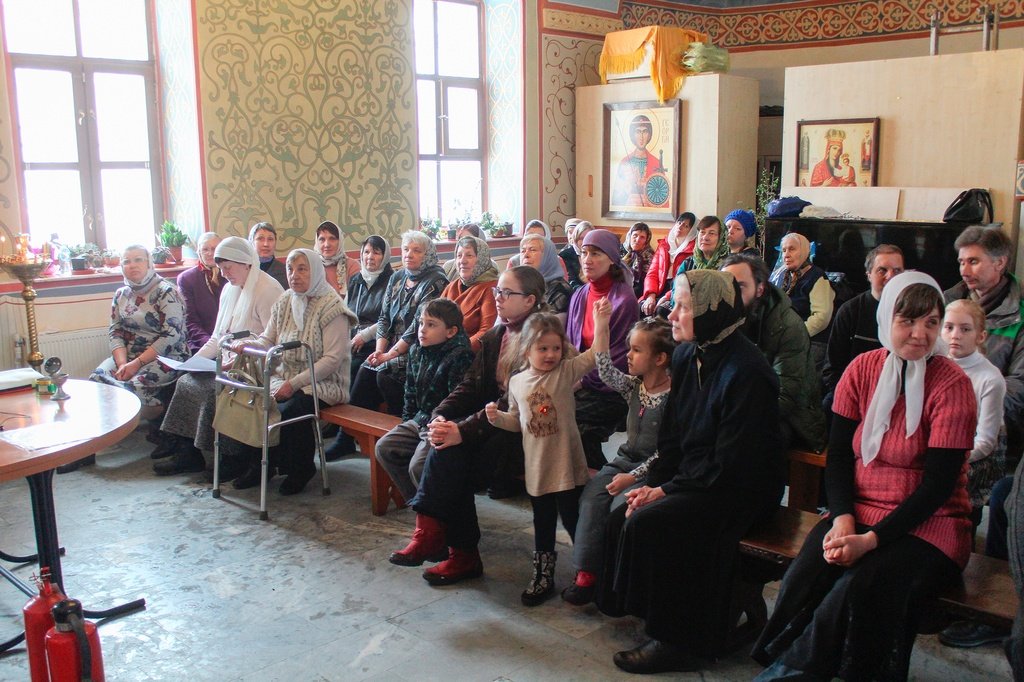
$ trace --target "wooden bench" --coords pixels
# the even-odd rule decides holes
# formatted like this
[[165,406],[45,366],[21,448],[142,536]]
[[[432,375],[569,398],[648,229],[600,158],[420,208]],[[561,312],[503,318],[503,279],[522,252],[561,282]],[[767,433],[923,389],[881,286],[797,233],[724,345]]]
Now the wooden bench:
[[822,473],[826,463],[827,449],[820,453],[796,449],[788,451],[789,471],[789,494],[787,503],[790,507],[810,512],[814,512],[819,508]]
[[[820,474],[825,464],[825,455],[796,450],[789,452],[790,470],[790,485],[788,506],[779,508],[773,518],[760,525],[740,542],[741,559],[733,599],[732,623],[739,623],[741,614],[747,619],[730,634],[729,648],[736,648],[748,643],[760,633],[767,621],[767,608],[762,594],[765,583],[780,579],[788,566],[800,551],[808,534],[820,520],[816,511],[820,484]],[[962,584],[940,596],[932,606],[930,613],[968,619],[1007,629],[1011,626],[1018,608],[1018,596],[1009,571],[1008,562],[973,552],[963,573]],[[923,623],[923,632],[935,632],[943,626],[934,623]]]
[[325,421],[337,425],[354,438],[362,454],[370,459],[371,489],[371,508],[374,515],[380,516],[386,513],[392,500],[399,509],[406,507],[406,503],[387,473],[375,458],[375,447],[378,440],[401,422],[400,418],[384,413],[345,404],[340,404],[320,410],[320,418]]

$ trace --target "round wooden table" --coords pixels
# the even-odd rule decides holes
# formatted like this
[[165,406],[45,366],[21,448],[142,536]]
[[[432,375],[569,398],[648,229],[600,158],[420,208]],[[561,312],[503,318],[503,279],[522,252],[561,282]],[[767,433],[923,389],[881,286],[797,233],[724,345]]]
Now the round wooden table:
[[38,449],[20,447],[0,438],[0,482],[25,477],[30,488],[39,566],[49,566],[53,581],[63,587],[60,554],[52,487],[53,472],[57,467],[77,461],[123,440],[138,425],[141,403],[137,397],[125,389],[83,380],[68,380],[64,389],[72,398],[58,402],[36,394],[34,390],[15,391],[0,395],[0,421],[6,431],[37,425],[63,423],[79,430],[88,437]]

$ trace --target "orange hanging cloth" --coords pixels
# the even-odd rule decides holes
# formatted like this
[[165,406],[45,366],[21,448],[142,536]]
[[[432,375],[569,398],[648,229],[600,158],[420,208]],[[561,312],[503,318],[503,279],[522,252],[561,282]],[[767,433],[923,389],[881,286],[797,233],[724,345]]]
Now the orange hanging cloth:
[[599,64],[599,73],[603,83],[607,83],[607,74],[627,73],[635,70],[643,63],[646,47],[650,42],[653,54],[650,65],[650,74],[658,100],[662,103],[679,93],[688,72],[681,62],[691,43],[708,41],[706,34],[688,29],[652,26],[608,33],[605,38]]

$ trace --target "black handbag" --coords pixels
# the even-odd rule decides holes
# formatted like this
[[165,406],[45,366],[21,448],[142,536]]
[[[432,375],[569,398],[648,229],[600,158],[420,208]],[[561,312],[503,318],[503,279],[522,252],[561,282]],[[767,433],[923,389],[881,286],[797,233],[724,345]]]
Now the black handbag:
[[977,188],[973,188],[964,191],[948,206],[943,216],[943,222],[963,222],[984,224],[992,222],[994,215],[992,201],[988,190]]

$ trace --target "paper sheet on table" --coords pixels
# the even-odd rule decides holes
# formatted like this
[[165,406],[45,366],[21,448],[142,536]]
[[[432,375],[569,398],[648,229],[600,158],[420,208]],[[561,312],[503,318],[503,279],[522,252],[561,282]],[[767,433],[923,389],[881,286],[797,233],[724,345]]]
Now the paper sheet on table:
[[25,450],[39,450],[96,437],[103,435],[104,431],[100,424],[87,424],[79,423],[75,425],[60,421],[38,424],[0,432],[0,439]]
[[174,360],[170,358],[162,356],[158,356],[157,360],[173,370],[189,372],[216,372],[216,362],[217,361],[196,355],[185,361]]
[[41,378],[45,375],[40,374],[31,368],[20,368],[4,371],[0,371],[0,391],[27,386],[33,386],[37,378]]

